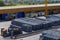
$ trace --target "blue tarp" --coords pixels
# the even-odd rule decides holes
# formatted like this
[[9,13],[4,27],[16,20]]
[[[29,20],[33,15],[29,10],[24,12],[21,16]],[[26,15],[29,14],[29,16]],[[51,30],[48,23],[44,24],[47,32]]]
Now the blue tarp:
[[2,20],[5,20],[5,17],[9,15],[7,14],[2,14]]
[[24,16],[24,13],[22,12],[18,12],[17,14],[17,18],[20,18]]

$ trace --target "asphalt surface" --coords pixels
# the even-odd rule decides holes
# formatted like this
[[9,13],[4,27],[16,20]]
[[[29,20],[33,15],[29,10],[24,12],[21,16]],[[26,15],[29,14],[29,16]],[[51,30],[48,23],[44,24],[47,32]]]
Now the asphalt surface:
[[[33,37],[30,33],[30,36],[26,34],[24,35],[25,36],[21,35],[21,38],[16,39],[4,38],[0,36],[0,40],[39,40],[40,36],[40,34],[33,35]],[[6,21],[8,22],[0,22],[0,32],[1,30],[1,28],[9,29],[7,28],[11,25],[11,21]],[[1,32],[0,33],[1,35]]]
[[[19,39],[24,40],[39,40],[41,34],[40,33],[46,30],[38,30],[40,31],[36,31],[28,34],[23,34],[18,36],[18,39],[16,39],[4,38],[0,36],[0,40],[21,40]],[[11,25],[11,21],[6,21],[8,22],[0,22],[0,31],[1,29],[2,28],[9,29],[7,28]],[[56,26],[58,27],[51,28],[48,30],[55,29],[60,29],[60,26]],[[1,35],[1,31],[0,33]]]

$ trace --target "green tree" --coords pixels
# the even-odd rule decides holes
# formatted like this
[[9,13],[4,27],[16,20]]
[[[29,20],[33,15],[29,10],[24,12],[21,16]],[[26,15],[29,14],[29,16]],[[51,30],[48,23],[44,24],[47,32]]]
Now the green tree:
[[5,5],[3,1],[0,1],[0,6],[5,6]]
[[9,6],[16,6],[17,4],[13,2],[10,2]]

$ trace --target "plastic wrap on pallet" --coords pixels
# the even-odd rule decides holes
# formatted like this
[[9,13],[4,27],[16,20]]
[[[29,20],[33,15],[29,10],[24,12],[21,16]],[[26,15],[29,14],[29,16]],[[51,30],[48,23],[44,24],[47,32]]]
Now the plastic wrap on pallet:
[[29,21],[33,23],[33,30],[38,30],[43,29],[43,22],[39,20],[35,19],[33,19]]
[[28,27],[28,22],[24,20],[20,19],[14,19],[16,20],[12,21],[12,24],[17,26],[21,26],[23,30],[23,31],[28,32],[32,32],[32,26],[29,25]]
[[53,22],[53,26],[55,26],[60,25],[60,19],[58,17],[51,15],[46,16],[50,19],[48,20],[51,20]]
[[22,31],[28,32],[32,32],[32,26],[28,24],[23,24],[22,28],[24,30]]
[[27,23],[31,25],[33,30],[36,30],[39,26],[40,24],[40,28],[42,23],[42,22],[39,21],[34,18],[26,18],[28,19],[23,19],[28,22],[30,23]]
[[9,29],[8,30],[9,33],[11,33],[14,27],[15,28],[19,28],[17,29],[21,32],[18,33],[22,34],[22,30],[23,32],[22,27],[14,25],[10,25]]
[[51,21],[46,19],[45,17],[43,18],[37,17],[36,19],[43,21],[44,27],[42,28],[47,29],[52,26],[52,25]]
[[41,19],[40,17],[35,18],[46,22],[46,24],[49,24],[51,26],[55,26],[60,25],[59,21],[60,23],[60,19],[54,16],[50,15],[48,15],[48,17],[47,15],[45,19]]
[[[56,26],[60,24],[60,19],[54,16],[48,15],[48,16],[47,15],[45,19],[40,19],[38,16],[37,18],[21,18],[21,19],[16,19],[12,21],[12,23],[13,25],[20,26],[23,28],[24,31],[27,31],[29,29],[29,31],[34,30],[36,31],[36,30],[39,30],[44,28],[44,29],[47,29],[53,26]],[[30,25],[28,26],[28,25]],[[24,26],[26,26],[24,27]],[[27,27],[25,28],[25,27]],[[31,28],[29,29],[29,28]],[[30,29],[32,29],[30,30]]]
[[55,14],[52,16],[55,16],[59,18],[60,18],[60,14]]
[[23,28],[20,26],[18,26],[11,24],[9,28]]
[[60,38],[60,30],[47,30],[49,31],[44,31],[41,36],[42,40],[59,40]]
[[37,19],[33,18],[28,18],[26,19],[22,19],[30,23],[27,24],[30,24],[32,26],[32,30],[36,30],[34,31],[39,30],[43,28],[43,22]]
[[19,30],[18,34],[22,34],[22,28],[14,25],[11,25],[8,29],[8,31],[1,36],[5,37],[9,37],[13,35],[13,28],[18,28],[18,32]]
[[[23,18],[19,19],[12,21],[12,24],[15,25],[20,26],[24,29],[25,28],[24,25],[26,25],[26,27],[29,27],[27,28],[31,27],[33,31],[34,30],[39,30],[43,28],[43,23],[42,25],[43,22],[34,18]],[[29,24],[31,26],[28,26]],[[27,25],[27,24],[28,24],[28,25]]]
[[27,22],[21,19],[16,19],[12,21],[11,24],[18,26],[23,26],[21,25]]

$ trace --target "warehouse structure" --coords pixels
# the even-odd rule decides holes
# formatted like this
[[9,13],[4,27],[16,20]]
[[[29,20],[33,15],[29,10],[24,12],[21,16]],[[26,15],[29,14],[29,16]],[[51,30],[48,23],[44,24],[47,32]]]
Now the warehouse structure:
[[[10,20],[15,18],[26,17],[34,17],[38,16],[45,15],[45,4],[40,4],[42,5],[32,5],[20,6],[12,6],[4,7],[0,7],[0,14],[1,18],[0,19],[5,20],[7,19]],[[56,13],[60,13],[60,3],[55,3],[57,4],[48,4],[48,14],[46,15]],[[33,14],[33,15],[32,16],[32,14]],[[11,19],[9,19],[9,18],[10,18]]]

